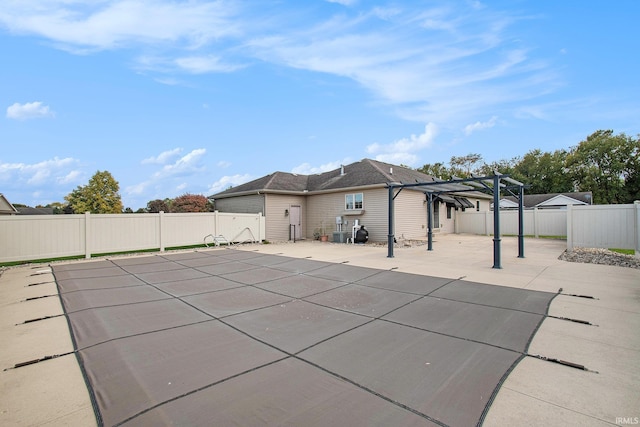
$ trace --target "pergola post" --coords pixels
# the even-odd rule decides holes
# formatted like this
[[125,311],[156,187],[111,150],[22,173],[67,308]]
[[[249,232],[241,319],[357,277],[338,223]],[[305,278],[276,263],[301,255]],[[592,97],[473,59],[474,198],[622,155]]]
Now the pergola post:
[[394,256],[393,250],[394,246],[394,200],[393,193],[394,188],[391,184],[388,187],[388,250],[387,258],[393,258]]
[[524,185],[519,185],[519,210],[518,215],[519,223],[518,246],[518,258],[525,258],[524,251],[524,201],[523,203],[524,195]]
[[428,230],[427,234],[428,238],[428,251],[433,251],[433,192],[427,192],[427,222]]
[[493,240],[494,244],[494,262],[493,269],[501,269],[501,249],[500,226],[500,176],[494,173],[493,182],[494,213],[494,236]]

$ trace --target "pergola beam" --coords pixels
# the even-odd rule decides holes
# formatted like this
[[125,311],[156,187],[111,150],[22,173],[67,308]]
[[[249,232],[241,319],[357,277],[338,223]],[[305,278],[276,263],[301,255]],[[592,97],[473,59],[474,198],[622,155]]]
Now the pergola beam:
[[[502,174],[495,172],[493,176],[463,178],[453,177],[450,181],[435,180],[428,182],[420,182],[405,184],[393,182],[388,184],[389,198],[388,213],[388,258],[394,258],[393,249],[395,240],[394,229],[394,205],[395,197],[405,188],[424,187],[424,191],[427,197],[428,251],[433,250],[433,197],[441,194],[467,192],[491,192],[493,196],[494,212],[494,228],[493,249],[494,261],[493,268],[501,269],[500,207],[500,189],[507,189],[512,195],[511,188],[499,181],[504,180],[518,187],[519,193],[517,197],[519,201],[519,228],[518,239],[519,257],[524,259],[524,229],[523,202],[525,185]],[[400,190],[394,194],[395,189]]]

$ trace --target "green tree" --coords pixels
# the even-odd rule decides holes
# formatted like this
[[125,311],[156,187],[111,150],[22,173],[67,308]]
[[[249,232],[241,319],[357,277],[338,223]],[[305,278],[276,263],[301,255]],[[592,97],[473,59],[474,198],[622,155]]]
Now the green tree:
[[589,191],[593,193],[594,202],[598,204],[607,204],[630,203],[639,197],[638,190],[638,173],[640,146],[640,141],[624,134],[614,135],[612,130],[598,130],[589,136],[577,146],[572,148],[567,158],[567,168],[574,180],[579,191]]
[[432,164],[426,164],[421,167],[416,169],[418,171],[431,176],[441,179],[449,179],[451,175],[450,169],[446,167],[443,163],[439,162]]
[[75,213],[82,213],[87,212],[100,214],[113,213],[122,213],[123,205],[119,193],[119,184],[108,171],[97,171],[85,186],[79,186],[65,197],[69,208]]
[[482,155],[475,153],[471,153],[464,156],[452,156],[450,160],[450,169],[453,174],[454,175],[465,178],[469,177],[473,174],[477,174],[479,171],[479,166],[476,166],[480,163],[484,161]]
[[477,174],[481,176],[492,176],[496,172],[513,177],[514,169],[515,165],[521,160],[517,157],[509,160],[502,160],[496,161],[489,163],[485,163],[477,169]]
[[539,149],[535,149],[530,151],[514,165],[511,176],[512,178],[530,186],[527,190],[528,193],[536,194],[559,193],[574,191],[574,183],[571,176],[568,172],[566,165],[568,153],[564,150],[557,150],[552,153],[547,152],[543,152]]
[[60,214],[64,213],[64,204],[60,202],[54,202],[49,204],[48,203],[45,207],[49,208],[53,208],[53,213],[56,214]]

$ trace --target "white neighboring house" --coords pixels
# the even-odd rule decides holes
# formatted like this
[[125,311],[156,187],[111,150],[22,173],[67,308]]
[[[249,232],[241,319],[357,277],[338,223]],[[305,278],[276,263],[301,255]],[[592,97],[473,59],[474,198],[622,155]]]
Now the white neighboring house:
[[0,193],[0,215],[14,215],[18,214],[18,210],[10,203],[2,193]]
[[[565,209],[569,205],[591,205],[593,198],[591,192],[571,192],[567,193],[532,194],[529,195],[525,194],[523,200],[524,209],[531,209],[535,208],[546,209]],[[500,199],[500,209],[518,209],[518,201],[516,197],[510,196]]]

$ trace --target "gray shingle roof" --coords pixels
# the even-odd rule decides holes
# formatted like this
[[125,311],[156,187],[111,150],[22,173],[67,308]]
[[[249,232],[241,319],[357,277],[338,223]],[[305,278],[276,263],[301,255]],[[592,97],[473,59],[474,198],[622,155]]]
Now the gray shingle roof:
[[365,159],[328,172],[312,175],[301,175],[283,172],[276,172],[249,182],[210,196],[212,198],[220,198],[260,191],[281,192],[310,192],[335,190],[376,185],[385,185],[390,182],[411,183],[432,181],[432,176],[411,169],[370,159]]

